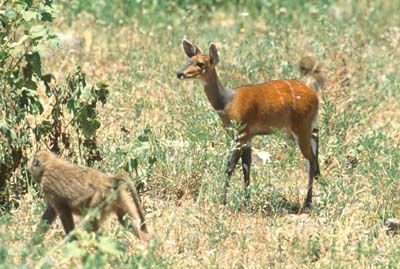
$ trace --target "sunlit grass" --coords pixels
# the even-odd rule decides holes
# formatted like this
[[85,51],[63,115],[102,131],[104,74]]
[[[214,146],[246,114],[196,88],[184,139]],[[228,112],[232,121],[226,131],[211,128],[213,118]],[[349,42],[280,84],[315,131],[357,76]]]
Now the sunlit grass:
[[[142,183],[142,196],[150,226],[159,238],[148,246],[138,241],[126,231],[120,229],[115,221],[110,219],[102,230],[102,235],[114,237],[125,248],[122,255],[103,255],[98,266],[122,268],[139,265],[143,268],[194,268],[345,267],[383,267],[396,268],[400,260],[400,242],[398,236],[387,235],[383,229],[386,218],[400,217],[400,105],[400,75],[397,60],[400,56],[400,17],[396,12],[400,7],[395,1],[384,1],[380,4],[368,2],[305,4],[288,1],[286,7],[274,0],[271,5],[219,4],[209,10],[199,4],[191,7],[145,5],[145,11],[124,12],[121,2],[109,8],[115,12],[98,11],[95,6],[83,8],[84,1],[74,1],[75,6],[64,5],[55,27],[56,32],[73,34],[80,42],[80,46],[51,53],[42,64],[60,79],[80,64],[90,81],[103,81],[110,85],[110,100],[100,112],[102,125],[97,138],[105,159],[96,167],[108,172],[119,172],[126,156],[137,157],[140,169],[131,176]],[[174,73],[187,62],[180,46],[183,36],[194,41],[206,52],[210,41],[216,42],[220,55],[219,74],[225,86],[230,87],[284,77],[298,78],[297,63],[303,54],[310,50],[322,61],[329,80],[321,96],[320,121],[320,159],[322,176],[315,184],[313,209],[309,214],[293,215],[303,199],[306,183],[306,174],[301,154],[291,141],[286,141],[284,135],[254,139],[254,147],[271,153],[271,162],[254,164],[251,180],[252,199],[250,209],[243,209],[243,182],[240,168],[234,173],[228,194],[228,207],[221,207],[220,202],[226,158],[232,144],[206,98],[200,83],[179,81]],[[33,191],[22,200],[20,208],[0,218],[0,267],[11,268],[33,267],[46,257],[50,268],[68,268],[73,265],[79,268],[89,266],[91,261],[65,257],[66,244],[49,255],[49,250],[62,240],[63,233],[59,223],[52,228],[41,245],[33,247],[30,240],[42,208],[42,202]],[[148,137],[145,146],[138,137],[146,132]],[[153,156],[156,161],[152,166],[147,165]]]

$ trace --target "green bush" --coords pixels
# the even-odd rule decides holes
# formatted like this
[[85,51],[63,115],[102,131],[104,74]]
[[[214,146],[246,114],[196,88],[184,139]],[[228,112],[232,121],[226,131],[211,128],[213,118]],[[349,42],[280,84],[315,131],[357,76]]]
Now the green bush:
[[[50,150],[56,153],[61,153],[62,149],[68,149],[70,155],[76,154],[71,143],[72,136],[76,137],[80,157],[90,165],[101,158],[96,141],[96,130],[101,126],[96,110],[98,102],[105,103],[107,99],[108,91],[106,84],[89,85],[82,70],[78,68],[75,74],[67,76],[65,85],[59,85],[53,86],[55,78],[52,74],[43,74],[41,56],[47,52],[48,46],[59,47],[58,39],[51,29],[49,24],[54,20],[55,11],[51,1],[5,1],[0,9],[0,37],[2,41],[0,49],[0,175],[0,202],[2,209],[8,209],[17,200],[12,197],[17,197],[26,192],[27,187],[25,167],[28,159],[27,154],[32,148],[34,143],[44,142],[49,145]],[[39,84],[44,84],[46,88],[46,96],[54,98],[55,102],[51,104],[51,117],[39,122],[29,120],[30,117],[35,117],[43,113],[43,104],[39,94]],[[67,123],[62,122],[65,112],[70,115],[71,120]],[[22,173],[12,175],[20,167]]]
[[31,146],[31,141],[29,129],[32,127],[26,118],[30,115],[36,115],[42,112],[43,108],[37,92],[39,85],[47,75],[42,74],[41,57],[48,43],[57,46],[57,39],[47,24],[54,20],[54,10],[50,1],[35,3],[28,1],[5,1],[0,8],[0,37],[1,41],[0,54],[0,134],[0,188],[2,204],[9,199],[10,193],[4,193],[6,184],[17,167],[25,165],[26,159],[24,155],[25,150]]

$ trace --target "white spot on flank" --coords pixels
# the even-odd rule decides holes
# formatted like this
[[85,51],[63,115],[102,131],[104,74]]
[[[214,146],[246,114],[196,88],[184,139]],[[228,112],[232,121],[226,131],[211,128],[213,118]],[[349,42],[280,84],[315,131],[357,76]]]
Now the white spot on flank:
[[296,96],[296,99],[300,100],[301,98],[301,96]]

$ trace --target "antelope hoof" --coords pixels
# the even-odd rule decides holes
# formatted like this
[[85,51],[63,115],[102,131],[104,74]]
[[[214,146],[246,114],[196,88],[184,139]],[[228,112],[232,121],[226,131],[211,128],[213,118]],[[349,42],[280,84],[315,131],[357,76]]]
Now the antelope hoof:
[[298,215],[305,214],[307,214],[311,212],[311,206],[310,204],[306,204],[301,207],[300,208],[298,212]]
[[225,174],[226,176],[230,176],[233,172],[234,168],[228,168],[225,170]]
[[244,206],[247,208],[250,208],[250,197],[246,197],[244,202]]

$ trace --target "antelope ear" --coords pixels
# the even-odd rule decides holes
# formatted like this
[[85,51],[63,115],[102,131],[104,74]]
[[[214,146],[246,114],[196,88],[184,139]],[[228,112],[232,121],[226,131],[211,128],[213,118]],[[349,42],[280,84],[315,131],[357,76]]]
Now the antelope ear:
[[215,43],[210,43],[209,48],[209,53],[210,59],[212,64],[215,65],[219,62],[219,58],[217,50]]
[[182,46],[187,57],[192,58],[194,56],[202,53],[200,49],[196,46],[194,45],[189,41],[185,39],[183,39],[182,44]]

